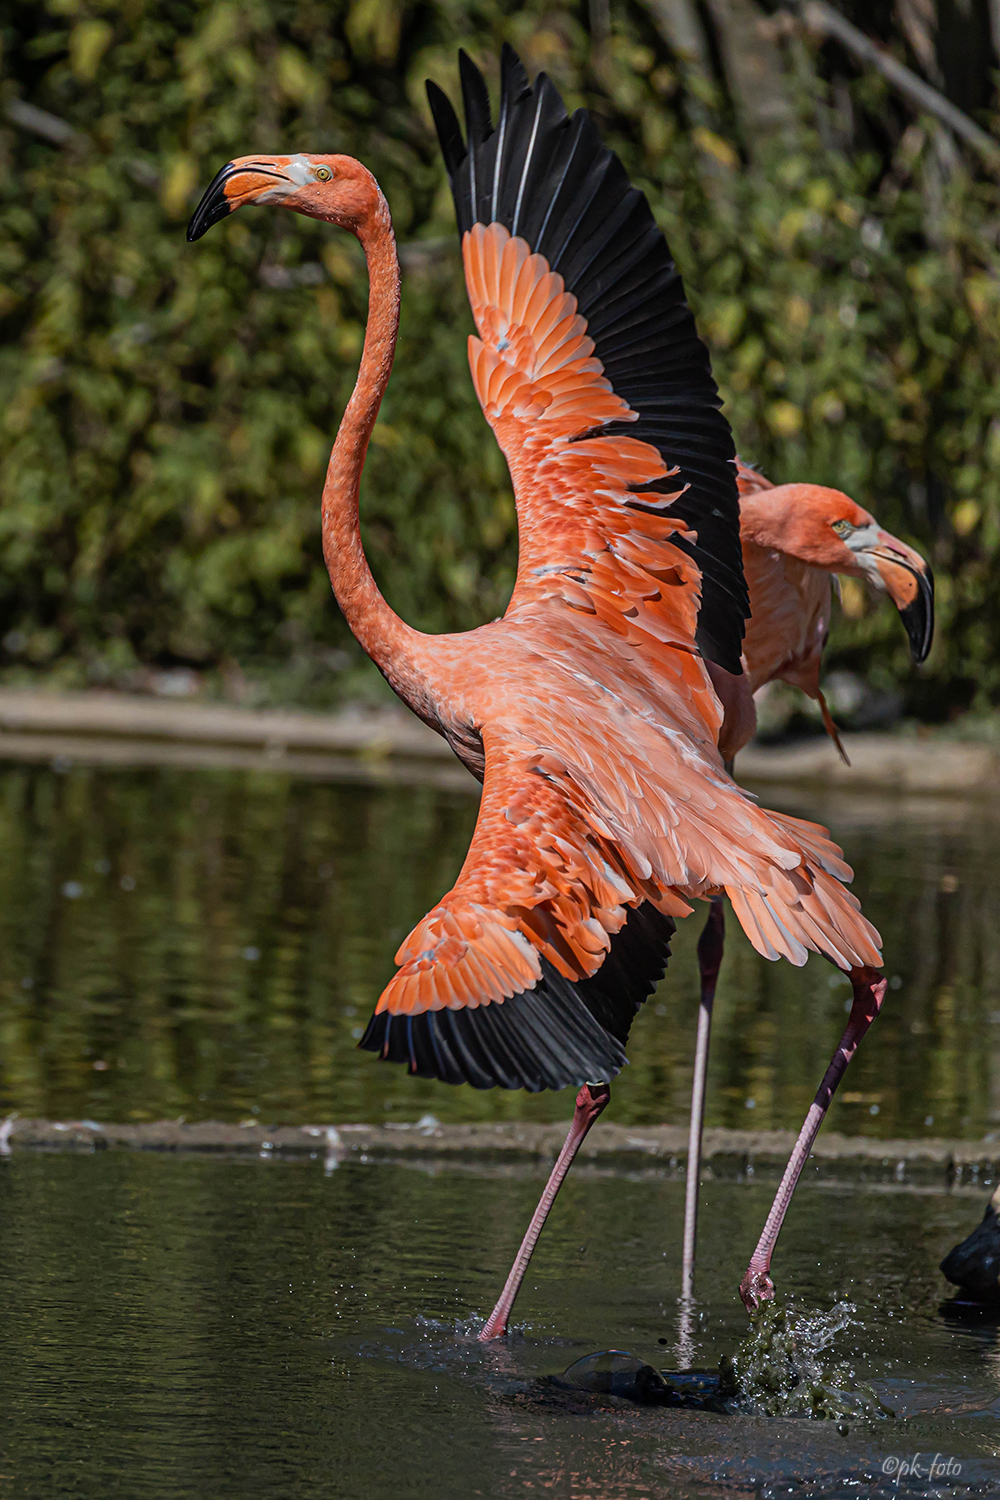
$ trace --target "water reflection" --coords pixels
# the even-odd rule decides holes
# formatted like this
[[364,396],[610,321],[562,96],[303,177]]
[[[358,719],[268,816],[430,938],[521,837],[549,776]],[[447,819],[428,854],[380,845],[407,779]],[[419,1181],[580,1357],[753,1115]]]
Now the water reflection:
[[[427,788],[337,785],[266,772],[16,766],[0,770],[0,1109],[59,1118],[144,1119],[176,1115],[289,1122],[414,1118],[428,1110],[443,1120],[566,1117],[571,1103],[562,1095],[483,1094],[416,1080],[357,1051],[354,1044],[404,934],[453,880],[470,838],[476,805],[463,794]],[[830,1120],[835,1129],[879,1135],[981,1135],[1000,1121],[1000,945],[996,822],[982,806],[799,798],[794,810],[829,822],[856,866],[855,887],[883,934],[892,986],[885,1012],[861,1050]],[[818,959],[801,971],[759,960],[730,919],[709,1088],[709,1123],[761,1128],[799,1124],[842,1026],[848,985]],[[615,1088],[610,1117],[634,1124],[683,1121],[689,1084],[696,1001],[697,915],[681,928],[667,978],[634,1027],[630,1067]]]

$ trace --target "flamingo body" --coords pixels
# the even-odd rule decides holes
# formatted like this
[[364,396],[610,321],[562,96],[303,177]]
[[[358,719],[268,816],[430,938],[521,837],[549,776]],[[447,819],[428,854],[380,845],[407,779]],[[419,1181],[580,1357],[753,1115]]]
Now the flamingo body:
[[829,630],[832,607],[831,575],[861,578],[892,598],[907,629],[915,661],[922,662],[929,652],[933,631],[933,577],[925,558],[879,525],[874,516],[838,490],[811,484],[772,485],[763,475],[737,460],[742,553],[752,609],[744,641],[744,657],[751,691],[779,678],[817,697],[821,656]]
[[[743,672],[737,677],[712,662],[707,665],[725,712],[718,745],[730,771],[737,753],[756,733],[755,691],[774,679],[800,688],[819,703],[824,724],[846,765],[849,761],[819,685],[822,652],[827,639],[832,607],[832,575],[845,574],[866,579],[891,596],[902,616],[916,661],[925,660],[933,635],[933,576],[923,557],[880,527],[872,516],[841,491],[810,484],[772,485],[762,474],[737,459],[742,552],[751,610],[744,641]],[[720,901],[713,902],[698,948],[701,988],[691,1104],[682,1265],[683,1296],[689,1306],[693,1294],[700,1166],[711,1020],[724,943],[724,912]],[[864,996],[841,1056],[848,1057],[875,1012],[866,1009]],[[819,1119],[827,1106],[821,1099],[817,1106]]]
[[928,654],[933,636],[933,576],[925,558],[877,524],[875,518],[841,491],[804,483],[776,486],[741,460],[737,460],[742,553],[751,609],[743,645],[743,672],[738,678],[711,664],[709,669],[726,713],[719,746],[728,764],[757,730],[753,694],[770,681],[781,680],[799,688],[820,705],[826,728],[847,760],[820,688],[820,671],[832,613],[832,577],[839,574],[863,579],[893,599],[906,627],[915,661],[922,662]]
[[[486,1335],[502,1331],[541,1222],[582,1138],[604,1106],[636,1011],[664,970],[676,918],[725,890],[752,944],[767,957],[802,964],[812,949],[851,973],[859,1019],[873,1016],[879,939],[845,885],[852,873],[821,827],[759,808],[728,777],[718,743],[724,712],[712,674],[739,680],[748,596],[743,572],[734,445],[671,255],[648,207],[584,110],[570,118],[544,74],[532,88],[515,53],[503,48],[500,111],[495,129],[482,75],[460,54],[467,136],[443,93],[427,86],[455,199],[467,287],[477,330],[468,347],[473,386],[511,470],[521,539],[517,583],[503,619],[461,636],[426,637],[399,620],[377,590],[361,546],[357,499],[365,453],[391,369],[399,315],[399,273],[388,209],[372,175],[344,156],[254,156],[231,161],[211,184],[188,229],[191,240],[242,203],[273,202],[352,231],[364,247],[370,280],[369,317],[358,380],[337,434],[322,495],[323,550],[335,595],[355,635],[401,697],[446,738],[484,785],[473,841],[454,886],[410,934],[360,1044],[422,1076],[483,1087],[581,1087],[571,1136]],[[781,1215],[770,1218],[743,1295],[767,1296],[767,1268]]]
[[457,210],[467,287],[478,333],[468,342],[472,383],[511,469],[521,548],[515,590],[503,619],[461,636],[426,637],[398,620],[376,589],[360,545],[356,499],[366,446],[391,367],[399,305],[398,268],[386,202],[367,169],[346,157],[244,157],[223,168],[192,221],[192,238],[232,208],[257,198],[330,220],[356,233],[367,254],[371,291],[363,364],[331,457],[323,498],[324,553],[339,602],[359,639],[405,701],[444,736],[484,784],[473,844],[454,886],[410,934],[361,1044],[425,1077],[532,1089],[608,1081],[622,1066],[629,1021],[664,969],[674,919],[724,889],[758,951],[799,964],[815,949],[846,968],[878,963],[878,937],[843,884],[852,874],[822,828],[758,808],[726,774],[717,744],[724,714],[708,670],[738,675],[746,608],[732,439],[678,273],[648,207],[583,110],[570,119],[545,76],[532,88],[514,53],[503,50],[501,119],[493,130],[482,75],[462,56],[468,140],[443,94],[428,86]]

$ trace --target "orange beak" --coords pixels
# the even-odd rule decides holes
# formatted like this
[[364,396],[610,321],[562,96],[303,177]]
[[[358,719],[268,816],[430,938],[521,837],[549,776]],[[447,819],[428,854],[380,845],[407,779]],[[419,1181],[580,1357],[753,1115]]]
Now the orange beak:
[[213,179],[197,207],[188,227],[187,238],[189,242],[197,241],[213,225],[244,204],[253,202],[278,189],[293,190],[298,184],[283,172],[278,159],[264,160],[244,158],[228,163]]
[[897,607],[908,635],[913,657],[919,663],[926,659],[932,643],[934,623],[934,594],[933,575],[929,565],[917,552],[887,532],[878,531],[876,545],[866,549],[882,585]]

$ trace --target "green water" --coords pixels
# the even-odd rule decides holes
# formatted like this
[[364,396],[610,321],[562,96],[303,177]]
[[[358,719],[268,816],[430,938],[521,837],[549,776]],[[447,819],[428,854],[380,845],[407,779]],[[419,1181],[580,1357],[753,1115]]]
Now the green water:
[[[412,1079],[354,1046],[404,936],[453,880],[465,853],[476,812],[474,798],[425,788],[339,785],[265,773],[5,765],[0,773],[0,1110],[31,1116],[125,1120],[259,1117],[267,1123],[412,1119],[429,1110],[443,1120],[566,1117],[570,1102],[564,1095],[483,1094]],[[983,806],[802,798],[795,810],[828,820],[856,867],[855,889],[883,934],[891,988],[883,1016],[864,1044],[832,1113],[832,1128],[875,1135],[981,1135],[1000,1122],[1000,873],[995,857],[1000,825]],[[730,919],[714,1036],[708,1123],[761,1127],[799,1125],[841,1029],[849,987],[819,959],[800,971],[758,959]],[[697,997],[694,946],[702,916],[681,924],[668,976],[633,1028],[629,1067],[615,1087],[610,1116],[628,1123],[680,1122],[685,1118]]]
[[[1000,1339],[996,1323],[956,1321],[938,1311],[943,1289],[935,1262],[978,1212],[973,1196],[827,1189],[807,1184],[796,1200],[775,1263],[779,1286],[819,1310],[848,1295],[858,1314],[830,1353],[861,1371],[896,1418],[849,1423],[767,1418],[749,1412],[646,1410],[620,1400],[557,1397],[538,1383],[596,1349],[622,1348],[657,1366],[676,1369],[677,1292],[683,1184],[573,1174],[547,1228],[518,1306],[510,1344],[483,1349],[471,1332],[496,1296],[540,1180],[350,1164],[325,1175],[322,1161],[222,1161],[107,1152],[57,1156],[16,1151],[0,1167],[0,1497],[148,1500],[343,1497],[347,1500],[555,1495],[560,1500],[728,1500],[911,1494],[883,1475],[894,1456],[943,1454],[960,1467],[961,1488],[912,1490],[924,1496],[1000,1493]],[[708,1371],[736,1348],[749,1326],[734,1288],[766,1210],[768,1190],[714,1183],[706,1189],[694,1360]]]
[[[715,1181],[704,1192],[697,1306],[682,1326],[678,1302],[683,1183],[575,1169],[546,1229],[504,1345],[483,1350],[473,1336],[503,1280],[541,1183],[534,1170],[360,1164],[162,1157],[111,1151],[66,1156],[0,1148],[0,1500],[312,1497],[377,1500],[555,1495],[560,1500],[822,1500],[829,1496],[991,1496],[1000,1493],[1000,1331],[995,1320],[951,1307],[936,1264],[982,1213],[977,1193],[802,1184],[774,1259],[775,1280],[799,1310],[781,1328],[781,1360],[744,1342],[749,1324],[734,1291],[768,1209],[769,1186]],[[9,766],[0,769],[0,1110],[67,1119],[257,1118],[269,1123],[395,1119],[566,1118],[567,1095],[480,1094],[412,1080],[354,1045],[402,937],[455,877],[476,816],[472,798],[428,789],[336,785],[277,774]],[[1000,1033],[997,826],[986,807],[851,799],[796,807],[830,822],[857,867],[856,888],[885,937],[890,1001],[855,1063],[832,1119],[839,1129],[883,1135],[982,1134],[1000,1121]],[[730,923],[709,1092],[709,1120],[730,1125],[797,1125],[843,1024],[847,985],[818,961],[801,971],[760,961]],[[696,1008],[695,919],[682,928],[667,978],[638,1021],[610,1113],[632,1123],[684,1119]],[[551,1377],[603,1350],[620,1349],[682,1381],[680,1365],[712,1371],[734,1354],[767,1394],[708,1409],[666,1410],[552,1384]],[[814,1389],[859,1387],[858,1421],[804,1421],[797,1359]],[[925,1480],[935,1452],[953,1464],[945,1482]]]

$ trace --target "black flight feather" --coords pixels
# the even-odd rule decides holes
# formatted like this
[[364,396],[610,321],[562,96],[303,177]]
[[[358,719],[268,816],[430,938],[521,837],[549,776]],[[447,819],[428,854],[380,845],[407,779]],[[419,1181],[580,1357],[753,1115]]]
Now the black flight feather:
[[533,990],[522,992],[500,1003],[409,1015],[375,1014],[358,1046],[389,1060],[405,1063],[412,1074],[455,1084],[466,1082],[477,1088],[523,1088],[533,1092],[611,1080],[626,1063],[625,1046],[633,1019],[664,973],[675,923],[647,902],[629,912],[625,926],[611,938],[611,947],[600,969],[590,978],[575,982],[564,979],[547,960],[542,959],[543,977]]
[[453,192],[460,235],[477,223],[500,222],[546,259],[574,296],[614,390],[638,415],[638,421],[601,427],[602,435],[626,435],[653,444],[676,476],[651,487],[666,493],[688,487],[671,508],[698,537],[695,543],[676,542],[695,560],[703,576],[697,638],[703,656],[739,675],[744,623],[750,610],[743,570],[732,434],[723,415],[706,348],[700,339],[669,249],[643,194],[631,185],[619,159],[603,144],[595,122],[585,109],[569,117],[555,88],[543,73],[532,86],[517,55],[505,44],[501,56],[501,106],[497,128],[493,126],[487,87],[481,73],[463,52],[458,56],[466,121],[465,139],[454,111],[440,90],[428,83],[428,94]]

